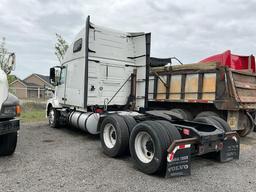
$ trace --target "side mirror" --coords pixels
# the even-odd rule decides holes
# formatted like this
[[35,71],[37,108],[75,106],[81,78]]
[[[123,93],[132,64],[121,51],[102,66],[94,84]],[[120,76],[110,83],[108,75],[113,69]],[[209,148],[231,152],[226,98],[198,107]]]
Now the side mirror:
[[55,68],[50,68],[50,82],[52,85],[55,81]]
[[54,67],[50,68],[50,82],[53,86],[57,86],[58,84],[60,73],[60,69],[61,71],[60,67]]

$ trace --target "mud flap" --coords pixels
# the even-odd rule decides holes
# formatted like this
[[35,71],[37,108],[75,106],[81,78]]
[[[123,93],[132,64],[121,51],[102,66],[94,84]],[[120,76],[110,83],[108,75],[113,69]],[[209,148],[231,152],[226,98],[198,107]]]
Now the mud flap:
[[226,136],[223,142],[223,148],[220,152],[220,162],[227,162],[235,159],[239,159],[240,149],[240,143],[239,136],[237,135],[232,135],[230,136]]
[[171,177],[182,176],[186,176],[191,174],[191,144],[188,144],[184,145],[177,145],[172,151],[168,153],[167,158],[166,176],[167,178]]

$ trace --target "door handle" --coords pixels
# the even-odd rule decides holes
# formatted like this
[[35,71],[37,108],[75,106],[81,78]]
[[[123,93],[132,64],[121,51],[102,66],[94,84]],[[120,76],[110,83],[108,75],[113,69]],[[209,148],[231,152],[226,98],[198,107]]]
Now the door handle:
[[68,99],[66,98],[62,98],[63,101],[66,101]]

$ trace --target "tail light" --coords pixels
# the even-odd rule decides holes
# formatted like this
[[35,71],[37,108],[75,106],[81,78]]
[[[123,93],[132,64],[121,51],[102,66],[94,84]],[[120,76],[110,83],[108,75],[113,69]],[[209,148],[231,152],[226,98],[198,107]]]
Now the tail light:
[[103,109],[98,108],[96,109],[95,110],[96,113],[100,113],[104,112]]
[[183,134],[186,135],[190,135],[190,130],[186,128],[183,129]]
[[220,143],[216,146],[216,150],[222,150],[224,146],[224,144],[222,142]]

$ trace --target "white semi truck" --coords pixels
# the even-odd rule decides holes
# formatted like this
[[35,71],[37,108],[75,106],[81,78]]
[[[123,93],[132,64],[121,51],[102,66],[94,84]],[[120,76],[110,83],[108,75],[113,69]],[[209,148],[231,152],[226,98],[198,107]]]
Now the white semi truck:
[[20,115],[20,108],[18,98],[13,95],[9,92],[8,85],[7,74],[9,74],[14,67],[15,63],[15,54],[13,53],[9,53],[7,57],[9,58],[2,65],[2,69],[0,69],[0,156],[4,156],[13,154],[16,148],[17,140],[17,133],[19,129],[19,119],[15,118]]
[[67,51],[61,66],[57,66],[50,69],[50,77],[52,84],[56,86],[54,97],[48,100],[46,110],[50,127],[57,127],[65,125],[75,127],[91,134],[100,134],[103,152],[111,157],[121,156],[129,151],[138,169],[147,174],[164,173],[168,177],[186,175],[190,175],[191,156],[208,154],[224,162],[239,158],[239,137],[236,132],[231,132],[227,123],[218,117],[201,117],[193,121],[184,120],[181,115],[168,110],[148,109],[148,103],[151,33],[126,33],[110,29],[93,24],[88,16],[85,27],[78,34]]

